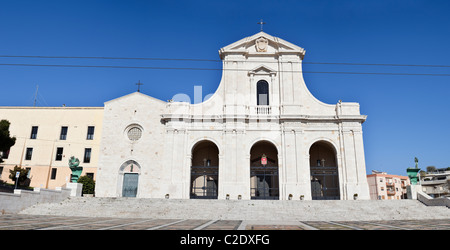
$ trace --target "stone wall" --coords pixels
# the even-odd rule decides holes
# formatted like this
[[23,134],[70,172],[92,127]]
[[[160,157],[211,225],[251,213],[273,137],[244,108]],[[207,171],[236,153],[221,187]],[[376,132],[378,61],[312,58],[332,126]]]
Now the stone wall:
[[450,208],[450,198],[447,197],[433,198],[425,193],[421,191],[418,191],[417,194],[417,199],[421,202],[428,206],[445,206],[448,208]]
[[52,203],[62,201],[70,196],[71,189],[62,188],[59,190],[54,190],[36,188],[32,191],[16,189],[15,188],[14,193],[6,193],[0,192],[0,214],[11,213],[17,213],[26,208],[39,203]]

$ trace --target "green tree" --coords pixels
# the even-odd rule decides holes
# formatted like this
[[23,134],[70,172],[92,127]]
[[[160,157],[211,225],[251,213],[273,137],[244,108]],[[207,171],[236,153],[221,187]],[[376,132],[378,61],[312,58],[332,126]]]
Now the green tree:
[[[16,139],[15,137],[10,137],[9,129],[10,123],[8,120],[1,120],[0,123],[0,152],[5,152],[9,150],[15,143]],[[4,161],[2,159],[0,156],[0,163]]]
[[9,177],[14,183],[16,180],[16,172],[20,172],[20,173],[18,180],[18,184],[23,183],[28,179],[27,174],[28,176],[28,170],[25,168],[18,167],[17,165],[11,170],[9,170],[10,174]]
[[434,166],[427,166],[426,168],[426,172],[429,173],[435,172],[436,171],[436,167]]
[[91,177],[84,175],[79,178],[77,182],[83,184],[82,189],[82,194],[94,194],[95,188],[95,182]]

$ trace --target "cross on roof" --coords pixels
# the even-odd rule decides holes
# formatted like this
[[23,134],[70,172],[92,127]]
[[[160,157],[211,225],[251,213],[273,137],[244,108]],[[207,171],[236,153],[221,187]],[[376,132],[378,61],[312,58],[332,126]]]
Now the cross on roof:
[[140,92],[140,86],[144,84],[139,82],[141,81],[139,79],[138,83],[135,84],[138,85],[138,90],[136,91]]
[[263,19],[261,19],[260,22],[256,23],[261,25],[261,27],[260,31],[263,31],[263,25],[267,23],[263,22]]

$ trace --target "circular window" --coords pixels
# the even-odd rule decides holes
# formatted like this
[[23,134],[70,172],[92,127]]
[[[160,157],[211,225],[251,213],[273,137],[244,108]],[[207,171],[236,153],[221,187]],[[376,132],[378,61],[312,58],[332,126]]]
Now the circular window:
[[129,129],[127,133],[128,138],[132,141],[136,141],[141,138],[142,134],[142,129],[138,127],[133,127]]

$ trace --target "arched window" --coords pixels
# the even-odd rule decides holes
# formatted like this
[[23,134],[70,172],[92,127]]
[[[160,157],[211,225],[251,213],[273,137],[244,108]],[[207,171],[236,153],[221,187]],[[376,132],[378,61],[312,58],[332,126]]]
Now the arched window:
[[257,105],[269,105],[269,86],[266,80],[261,80],[257,82]]

